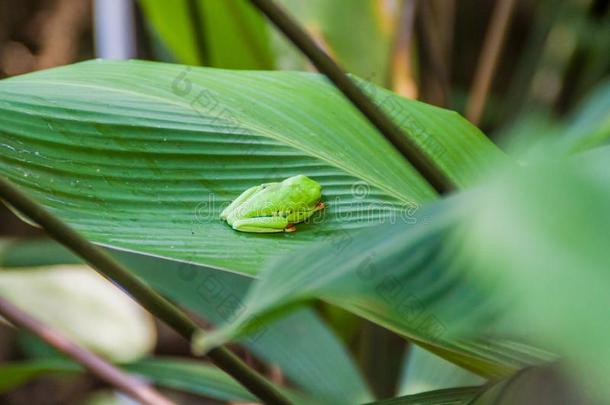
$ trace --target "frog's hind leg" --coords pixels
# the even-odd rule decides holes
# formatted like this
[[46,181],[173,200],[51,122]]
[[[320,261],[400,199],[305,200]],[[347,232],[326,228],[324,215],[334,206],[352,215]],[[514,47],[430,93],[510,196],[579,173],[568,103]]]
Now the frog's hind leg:
[[220,216],[223,220],[227,220],[230,214],[234,211],[243,203],[254,194],[263,189],[263,186],[255,186],[246,190],[240,195],[228,206],[221,212]]
[[233,229],[244,232],[262,233],[290,232],[295,230],[293,226],[289,226],[288,218],[275,216],[273,217],[258,217],[242,219],[234,221],[232,225]]
[[320,202],[313,208],[309,210],[300,211],[292,213],[287,216],[288,222],[292,224],[296,224],[302,222],[306,220],[310,217],[316,212],[325,208],[324,202]]

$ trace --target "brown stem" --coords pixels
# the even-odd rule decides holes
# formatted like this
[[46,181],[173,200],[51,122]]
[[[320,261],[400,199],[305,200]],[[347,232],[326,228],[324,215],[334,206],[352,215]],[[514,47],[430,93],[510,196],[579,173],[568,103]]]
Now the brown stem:
[[252,4],[262,12],[303,54],[307,56],[317,69],[327,77],[378,130],[428,182],[441,194],[449,191],[455,187],[451,181],[434,161],[419,148],[412,138],[408,136],[351,80],[332,58],[327,55],[298,23],[281,8],[271,0],[249,0]]
[[414,28],[414,24],[417,0],[405,0],[401,6],[399,19],[396,30],[391,59],[391,70],[390,75],[393,90],[397,93],[409,98],[417,98],[417,86],[414,79],[411,59]]
[[450,97],[450,72],[454,23],[454,0],[419,0],[416,19],[416,29],[419,54],[420,89],[419,98],[424,101],[442,107],[448,107]]
[[491,83],[499,58],[501,50],[516,0],[497,0],[496,5],[489,26],[475,77],[466,109],[466,116],[473,124],[478,125],[480,121],[488,96]]
[[90,21],[88,19],[91,13],[89,1],[80,0],[62,0],[53,2],[54,8],[51,14],[45,17],[41,26],[40,39],[40,49],[37,56],[36,69],[45,69],[70,63],[77,59],[79,48],[79,42],[84,31]]
[[174,403],[143,382],[125,373],[95,354],[73,342],[58,331],[36,319],[0,296],[0,314],[15,325],[29,331],[59,351],[70,357],[100,379],[115,387],[140,402],[149,405],[173,405]]
[[201,14],[201,10],[200,6],[196,0],[187,0],[187,10],[190,21],[193,41],[195,45],[195,48],[199,65],[202,66],[209,62],[209,55],[204,34],[203,17]]

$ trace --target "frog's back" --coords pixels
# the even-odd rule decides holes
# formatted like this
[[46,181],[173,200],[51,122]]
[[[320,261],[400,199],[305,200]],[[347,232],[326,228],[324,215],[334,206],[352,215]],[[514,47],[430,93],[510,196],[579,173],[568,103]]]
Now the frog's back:
[[271,183],[263,190],[253,196],[247,203],[248,207],[243,211],[246,217],[268,216],[277,215],[284,212],[290,211],[292,212],[309,209],[316,205],[321,198],[321,188],[320,184],[304,175],[299,175],[288,178],[280,183]]

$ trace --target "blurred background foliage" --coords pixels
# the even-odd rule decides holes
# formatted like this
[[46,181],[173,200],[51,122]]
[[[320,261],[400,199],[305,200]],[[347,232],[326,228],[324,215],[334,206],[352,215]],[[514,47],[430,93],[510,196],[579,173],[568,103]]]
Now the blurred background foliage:
[[[508,152],[525,161],[551,144],[565,154],[608,142],[610,135],[610,2],[606,0],[516,0],[512,10],[478,126]],[[283,0],[279,1],[306,27],[315,40],[349,72],[406,96],[467,114],[488,31],[499,0]],[[163,365],[142,358],[150,354],[188,357],[188,347],[162,325],[156,324],[131,303],[106,296],[107,302],[124,307],[114,309],[97,296],[111,290],[83,266],[75,268],[52,267],[42,276],[38,267],[78,262],[69,253],[41,239],[41,231],[24,224],[2,206],[0,216],[0,290],[17,297],[29,296],[38,298],[24,302],[34,314],[49,315],[47,302],[79,311],[90,304],[111,327],[67,319],[44,318],[58,325],[66,321],[73,336],[87,346],[148,373],[151,379],[166,380],[166,387],[181,392],[203,393],[222,401],[250,400],[249,395],[212,369],[196,368],[187,363]],[[135,0],[131,5],[133,14],[129,22],[131,39],[135,40],[134,58],[234,69],[262,69],[313,70],[309,63],[244,0]],[[98,38],[105,27],[100,25],[95,5],[89,0],[0,0],[0,78],[8,77],[100,56]],[[392,354],[403,349],[402,342],[375,330],[375,326],[355,328],[356,320],[339,309],[319,308],[351,350],[371,341],[389,349],[368,354],[361,350],[360,364],[366,365],[374,391],[380,395],[411,394],[426,390],[479,384],[484,380],[413,346],[404,352],[407,359]],[[102,390],[92,399],[90,393],[105,388],[87,376],[74,372],[74,365],[57,362],[5,373],[24,376],[23,382],[47,369],[70,374],[69,378],[42,377],[21,388],[0,393],[0,402],[9,404],[86,402],[105,403],[122,400]],[[0,361],[35,359],[49,350],[30,337],[2,326],[0,330]],[[243,351],[248,362],[280,383],[287,377],[269,361],[262,361]],[[78,288],[46,279],[62,280],[66,272],[77,272],[90,281],[79,283]],[[218,385],[212,388],[185,384],[189,376],[204,374]],[[495,216],[499,201],[478,200],[483,213]],[[593,322],[595,318],[581,318],[568,307],[562,309],[572,321]],[[535,295],[553,302],[542,285],[530,285]],[[125,322],[138,330],[139,341],[132,332],[120,337]],[[556,344],[571,347],[582,341],[573,337]],[[484,221],[471,224],[480,236],[486,231]],[[116,331],[111,340],[119,347],[115,350],[106,345],[110,329]],[[396,361],[390,368],[387,362],[375,365],[375,359],[384,357]],[[188,403],[211,403],[186,395]],[[514,285],[520,285],[522,274],[512,274]],[[515,251],[506,254],[517,254],[523,247],[512,240]],[[126,347],[134,359],[121,357]],[[0,390],[15,387],[18,382],[0,386]],[[170,380],[180,369],[184,378]],[[470,242],[484,245],[485,237]],[[523,272],[536,263],[524,263]],[[31,278],[40,276],[42,281],[30,282]],[[167,280],[159,279],[159,286],[166,285]],[[553,184],[555,190],[561,190],[561,184]]]

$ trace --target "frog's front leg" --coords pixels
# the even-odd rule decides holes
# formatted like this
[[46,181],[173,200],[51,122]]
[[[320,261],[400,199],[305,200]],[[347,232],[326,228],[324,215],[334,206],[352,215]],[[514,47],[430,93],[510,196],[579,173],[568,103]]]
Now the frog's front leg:
[[295,230],[295,228],[289,225],[288,219],[286,217],[276,216],[271,216],[269,217],[258,217],[235,220],[232,225],[233,229],[244,232],[261,233],[286,232],[291,232]]

